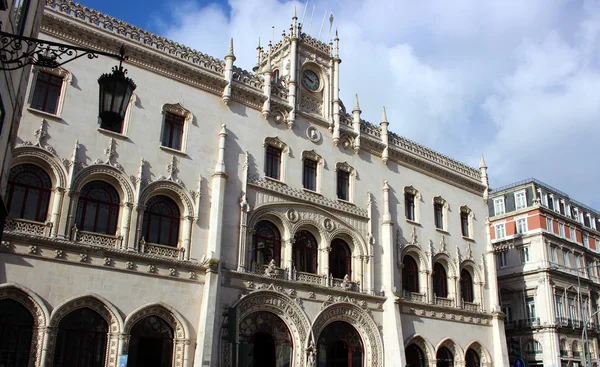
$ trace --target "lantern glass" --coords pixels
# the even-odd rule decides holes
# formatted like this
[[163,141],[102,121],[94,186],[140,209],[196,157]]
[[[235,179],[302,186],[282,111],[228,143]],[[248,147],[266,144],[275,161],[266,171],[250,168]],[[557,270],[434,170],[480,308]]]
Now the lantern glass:
[[98,79],[100,100],[99,101],[99,115],[101,128],[120,133],[122,133],[123,121],[130,99],[136,87],[135,83],[129,78],[125,76],[126,72],[121,66],[118,67],[114,66],[112,74],[104,74]]

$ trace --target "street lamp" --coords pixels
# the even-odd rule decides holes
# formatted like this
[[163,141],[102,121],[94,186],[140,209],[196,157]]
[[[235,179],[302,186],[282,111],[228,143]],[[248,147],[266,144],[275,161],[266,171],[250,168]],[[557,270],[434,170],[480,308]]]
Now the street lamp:
[[595,312],[588,318],[586,317],[587,313],[582,312],[583,310],[581,294],[580,270],[586,270],[586,267],[581,267],[573,268],[560,265],[556,264],[551,264],[548,269],[557,270],[561,268],[576,271],[577,281],[577,294],[579,302],[580,307],[580,313],[583,319],[583,327],[582,334],[581,338],[583,342],[584,354],[584,367],[591,367],[591,355],[589,351],[589,342],[587,332],[587,325],[589,320],[593,319],[594,316],[600,312],[600,310]]
[[94,59],[101,55],[114,58],[119,60],[119,65],[114,67],[111,74],[103,74],[98,81],[100,89],[99,116],[105,126],[111,130],[116,125],[120,125],[125,113],[126,108],[132,94],[136,87],[135,83],[125,75],[128,71],[122,67],[122,62],[127,59],[123,45],[118,54],[70,45],[7,33],[0,31],[0,69],[9,71],[23,68],[29,65],[33,65],[50,68],[56,68],[74,60],[85,56],[89,59]]

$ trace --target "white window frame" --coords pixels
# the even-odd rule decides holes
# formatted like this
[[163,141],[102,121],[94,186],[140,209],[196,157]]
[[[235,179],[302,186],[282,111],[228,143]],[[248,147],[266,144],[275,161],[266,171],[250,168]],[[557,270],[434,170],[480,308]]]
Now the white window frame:
[[[496,198],[493,200],[494,206],[494,214],[495,216],[505,214],[506,212],[504,197],[498,197],[500,198]],[[502,208],[501,209],[501,210],[498,209]]]
[[[356,170],[345,161],[343,162],[337,162],[335,166],[335,193],[337,201],[354,203],[355,197],[355,193],[357,173]],[[337,173],[339,170],[349,173],[349,196],[347,201],[339,198],[337,198]]]
[[498,269],[499,268],[503,268],[507,267],[507,259],[506,252],[501,252],[497,254]]
[[565,236],[565,224],[560,222],[559,223],[559,236],[564,238]]
[[558,257],[557,252],[558,250],[556,246],[551,246],[551,259],[553,263],[557,264],[558,262]]
[[435,224],[435,205],[437,204],[441,205],[442,209],[442,228],[436,228],[436,230],[440,230],[446,232],[448,231],[448,218],[449,206],[448,202],[441,196],[439,195],[432,198],[432,208],[434,211],[434,226]]
[[[48,116],[59,118],[61,116],[68,87],[71,84],[72,76],[70,72],[62,67],[58,67],[54,69],[43,67],[34,67],[32,73],[30,88],[27,103],[27,109],[30,111]],[[38,75],[41,72],[46,73],[61,78],[62,80],[61,90],[58,99],[55,113],[45,112],[32,107],[31,105],[35,91]]]
[[576,241],[576,231],[575,227],[571,227],[570,225],[569,229],[570,233],[570,238],[572,241]]
[[[186,153],[189,130],[193,119],[193,115],[190,111],[186,109],[179,103],[173,104],[164,104],[161,111],[162,117],[162,121],[160,133],[159,142],[161,149],[162,149],[178,153]],[[181,148],[177,149],[173,148],[163,145],[163,135],[165,130],[166,114],[169,113],[178,116],[182,117],[184,119],[183,130],[181,139]]]
[[526,313],[526,318],[529,319],[534,319],[537,317],[536,314],[536,306],[535,297],[531,296],[532,297],[527,296],[525,297]]
[[[506,237],[506,228],[505,223],[499,223],[495,225],[495,238],[498,239],[502,239]],[[499,230],[500,226],[502,229],[502,235],[500,238],[499,233],[500,232]]]
[[510,303],[506,303],[501,305],[501,309],[505,316],[506,321],[511,321],[513,320],[512,309],[512,304]]
[[553,222],[552,218],[548,217],[546,217],[546,221],[547,231],[551,233],[555,233],[553,231]]
[[570,251],[564,248],[562,249],[563,253],[563,262],[565,267],[570,267],[570,262],[569,253]]
[[[407,221],[411,222],[420,223],[420,219],[421,201],[422,197],[420,192],[411,185],[409,186],[405,186],[404,189],[404,193],[413,195],[414,197],[413,206],[414,204],[414,217],[415,218],[411,219],[406,218]],[[405,205],[405,201],[403,204]]]
[[564,318],[565,311],[564,308],[563,296],[558,294],[555,294],[555,305],[556,311],[555,309],[558,318]]
[[530,262],[530,258],[529,247],[527,246],[523,246],[520,248],[520,252],[521,264],[526,264]]
[[[263,174],[266,179],[271,180],[278,181],[284,183],[286,182],[287,172],[288,158],[290,154],[290,150],[288,145],[284,142],[277,136],[273,137],[266,137],[263,144],[264,150]],[[280,166],[279,179],[274,178],[266,176],[267,154],[267,146],[271,146],[281,150],[281,154],[280,159],[281,159]]]
[[[314,192],[321,193],[322,187],[323,170],[324,166],[324,160],[321,155],[320,155],[313,150],[306,150],[302,152],[302,179],[304,182],[304,160],[309,160],[313,161],[317,163],[316,172],[316,177],[315,188]],[[303,189],[312,192],[312,190],[303,187]]]
[[583,245],[587,248],[589,248],[589,235],[586,233],[582,233],[582,237]]
[[[525,190],[521,190],[519,191],[514,193],[515,207],[516,211],[527,207],[527,201],[526,192]],[[520,206],[520,201],[522,201],[521,205]]]
[[[528,232],[527,217],[523,217],[515,219],[516,229],[516,233],[519,234],[525,234]],[[522,226],[519,224],[523,224]]]

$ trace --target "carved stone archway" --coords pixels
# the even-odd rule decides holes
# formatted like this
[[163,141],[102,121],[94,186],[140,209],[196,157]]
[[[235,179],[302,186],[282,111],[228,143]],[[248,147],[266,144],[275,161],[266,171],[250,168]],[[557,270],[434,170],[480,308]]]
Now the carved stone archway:
[[123,354],[127,354],[129,347],[130,335],[132,327],[139,321],[148,316],[156,316],[164,320],[172,329],[174,333],[172,367],[185,367],[190,346],[190,334],[189,329],[181,314],[171,307],[163,303],[154,303],[148,305],[142,306],[136,309],[126,317],[123,330],[123,346],[121,352]]
[[[243,320],[247,316],[255,312],[264,311],[272,313],[279,317],[285,324],[290,332],[293,345],[293,356],[291,366],[304,367],[304,345],[310,333],[310,327],[308,318],[304,312],[294,300],[273,288],[274,289],[266,290],[258,290],[242,298],[234,305],[237,309],[239,320]],[[221,345],[222,367],[232,367],[231,343],[221,340]]]
[[[358,332],[362,340],[364,348],[364,366],[377,367],[381,367],[384,365],[383,354],[383,343],[379,327],[367,312],[355,304],[345,302],[341,302],[330,305],[322,310],[317,316],[312,326],[312,331],[317,341],[321,333],[327,325],[335,321],[343,321],[348,323],[354,327]],[[309,345],[310,341],[308,338],[304,345]]]
[[90,294],[72,298],[65,301],[56,307],[50,316],[48,336],[45,341],[44,350],[46,350],[45,366],[52,366],[54,361],[54,354],[58,333],[58,326],[63,317],[76,310],[83,308],[89,308],[97,313],[106,321],[108,325],[107,346],[105,362],[105,367],[113,367],[117,366],[119,340],[123,330],[123,321],[119,312],[109,301],[98,295],[94,294]]
[[0,300],[5,299],[14,300],[22,305],[32,314],[34,322],[32,333],[32,339],[29,357],[28,367],[40,366],[42,361],[43,348],[43,344],[46,333],[50,315],[44,303],[40,297],[32,291],[20,285],[12,283],[0,284]]
[[435,350],[433,346],[424,338],[420,335],[412,335],[405,344],[405,349],[412,344],[417,345],[425,355],[425,367],[433,366],[435,362]]
[[490,367],[493,365],[491,356],[488,350],[483,347],[482,344],[477,341],[471,341],[467,346],[464,351],[465,355],[463,359],[464,360],[466,361],[466,354],[470,348],[471,349],[472,349],[479,355],[481,363],[481,366],[486,367]]

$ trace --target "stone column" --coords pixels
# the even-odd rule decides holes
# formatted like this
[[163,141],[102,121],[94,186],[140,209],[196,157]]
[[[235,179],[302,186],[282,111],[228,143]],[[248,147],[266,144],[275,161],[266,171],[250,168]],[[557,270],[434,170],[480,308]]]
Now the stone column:
[[192,231],[192,225],[194,218],[191,216],[185,216],[183,223],[182,232],[182,247],[185,252],[183,260],[190,260],[190,250]]
[[80,193],[73,191],[68,195],[69,197],[65,203],[62,217],[67,218],[66,225],[64,232],[64,236],[69,239],[71,234],[71,231],[75,223],[77,213],[77,209],[78,201]]
[[122,205],[123,211],[123,217],[121,223],[121,232],[120,234],[122,238],[121,249],[126,249],[129,241],[129,235],[131,219],[131,215],[133,204],[128,202],[127,202]]
[[61,220],[61,212],[63,200],[64,199],[65,189],[57,186],[54,190],[54,194],[52,208],[51,217],[51,221],[53,225],[51,235],[51,237],[57,237]]
[[139,249],[138,247],[142,237],[143,213],[144,215],[145,208],[144,206],[136,205],[135,208],[135,215],[133,215],[130,227],[134,229],[130,231],[129,240],[127,244],[127,251],[138,251]]
[[293,258],[293,245],[296,239],[292,238],[288,238],[290,239],[285,240],[285,254],[284,261],[281,261],[281,267],[283,268],[287,267],[288,269],[288,274],[291,278],[291,274],[294,269]]

